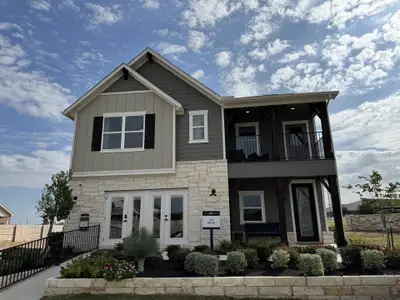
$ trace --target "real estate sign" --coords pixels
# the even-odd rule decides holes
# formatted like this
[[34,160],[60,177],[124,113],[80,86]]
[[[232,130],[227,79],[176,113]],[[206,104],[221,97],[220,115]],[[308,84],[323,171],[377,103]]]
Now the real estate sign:
[[202,214],[202,228],[205,229],[220,229],[220,212],[218,211],[203,211]]

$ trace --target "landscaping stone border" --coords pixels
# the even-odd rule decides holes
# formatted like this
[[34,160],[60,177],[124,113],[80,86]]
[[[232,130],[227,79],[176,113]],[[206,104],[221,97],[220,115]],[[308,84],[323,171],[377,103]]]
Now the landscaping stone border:
[[389,300],[400,299],[400,275],[394,276],[384,275],[382,276],[345,276],[301,277],[206,277],[180,278],[134,278],[110,282],[103,279],[69,279],[51,278],[47,279],[45,289],[45,296],[86,293],[97,294],[126,294],[149,295],[163,294],[180,295],[190,295],[252,297],[279,299],[335,300]]

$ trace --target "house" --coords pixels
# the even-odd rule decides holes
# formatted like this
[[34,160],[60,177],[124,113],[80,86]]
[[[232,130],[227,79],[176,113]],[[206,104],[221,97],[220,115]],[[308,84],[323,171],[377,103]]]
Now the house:
[[12,211],[11,211],[6,207],[2,204],[0,202],[0,225],[9,225],[10,223],[11,218],[13,215]]
[[[71,167],[73,173],[71,183],[76,203],[65,225],[66,230],[78,228],[81,215],[89,214],[89,224],[101,224],[101,247],[113,246],[140,226],[148,227],[158,237],[162,247],[172,244],[188,245],[209,244],[210,232],[202,229],[202,211],[218,211],[220,215],[220,229],[214,231],[214,241],[234,239],[241,240],[256,232],[261,232],[265,235],[279,235],[287,244],[310,243],[333,243],[333,233],[328,231],[322,190],[326,188],[330,192],[334,208],[339,244],[345,243],[342,222],[336,164],[328,115],[328,103],[338,95],[336,91],[312,93],[272,95],[249,97],[222,97],[177,67],[152,49],[147,48],[130,62],[119,66],[62,113],[75,122]],[[322,130],[318,130],[316,121],[320,121]]]

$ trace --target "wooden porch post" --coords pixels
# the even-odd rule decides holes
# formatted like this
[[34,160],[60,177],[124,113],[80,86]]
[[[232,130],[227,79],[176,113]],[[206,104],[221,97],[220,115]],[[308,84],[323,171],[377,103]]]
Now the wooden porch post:
[[341,203],[337,175],[329,175],[331,176],[327,176],[330,188],[332,203],[332,209],[334,218],[335,228],[337,239],[337,243],[339,247],[346,246],[348,243],[345,237],[343,222],[342,208]]
[[278,204],[278,208],[279,220],[282,242],[286,244],[288,244],[287,230],[286,222],[285,203],[285,193],[288,188],[289,183],[289,179],[277,178],[275,180],[276,188],[276,192]]
[[327,107],[327,103],[325,102],[320,102],[316,104],[317,109],[317,113],[321,120],[323,139],[323,143],[325,155],[326,158],[334,158],[333,145],[332,140],[332,136],[329,118]]
[[279,138],[277,130],[276,117],[276,115],[278,107],[276,106],[271,106],[271,119],[272,139],[272,154],[271,156],[272,160],[280,160],[279,145]]

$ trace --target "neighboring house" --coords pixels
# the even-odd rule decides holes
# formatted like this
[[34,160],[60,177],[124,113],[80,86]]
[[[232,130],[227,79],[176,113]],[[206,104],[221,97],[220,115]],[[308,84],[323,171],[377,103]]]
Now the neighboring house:
[[[209,243],[209,230],[202,230],[202,211],[220,211],[222,228],[213,232],[216,240],[243,239],[249,231],[260,231],[267,235],[279,234],[284,242],[291,244],[306,242],[333,243],[333,234],[328,231],[322,189],[327,188],[330,192],[336,215],[339,244],[345,243],[343,229],[339,224],[342,220],[336,165],[327,108],[329,101],[335,98],[339,92],[270,95],[238,98],[220,96],[193,78],[151,49],[146,49],[128,64],[123,63],[63,112],[75,123],[71,167],[73,174],[71,185],[76,203],[65,225],[67,230],[77,228],[81,214],[90,214],[90,224],[101,224],[101,247],[113,246],[141,225],[156,233],[162,247],[172,244],[193,245]],[[317,131],[315,123],[316,115],[321,119],[322,131]]]
[[0,225],[6,225],[10,224],[11,218],[13,215],[13,213],[6,207],[2,204],[0,202]]

